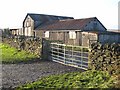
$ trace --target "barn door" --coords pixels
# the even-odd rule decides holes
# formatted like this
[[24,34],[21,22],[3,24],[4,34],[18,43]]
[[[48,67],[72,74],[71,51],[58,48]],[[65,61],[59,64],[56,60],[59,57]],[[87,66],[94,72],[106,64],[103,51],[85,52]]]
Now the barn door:
[[88,32],[82,32],[82,46],[89,47],[89,37]]

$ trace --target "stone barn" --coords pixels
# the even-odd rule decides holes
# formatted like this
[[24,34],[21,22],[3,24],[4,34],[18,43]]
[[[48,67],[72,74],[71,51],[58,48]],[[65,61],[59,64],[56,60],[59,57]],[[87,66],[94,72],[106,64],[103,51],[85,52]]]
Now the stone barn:
[[46,23],[49,22],[57,21],[65,19],[73,19],[73,17],[69,17],[61,16],[50,15],[40,14],[28,13],[25,18],[23,22],[23,32],[25,36],[32,36],[36,37],[37,36],[36,29],[37,27],[41,26]]
[[[29,36],[38,37],[41,39],[44,38],[50,40],[56,41],[60,41],[65,44],[73,45],[84,46],[89,47],[91,43],[96,42],[100,42],[104,44],[105,43],[110,42],[108,43],[117,42],[118,44],[119,33],[112,32],[108,32],[107,30],[101,22],[95,17],[86,18],[80,19],[75,19],[72,17],[58,16],[52,15],[38,14],[34,14],[28,13],[30,14],[27,14],[23,22],[23,32],[25,36]],[[111,39],[113,40],[108,40]]]
[[97,42],[98,40],[98,32],[106,32],[107,29],[103,26],[101,22],[95,17],[90,17],[92,18],[77,19],[61,20],[59,21],[49,22],[40,26],[36,29],[37,36],[45,38],[51,40],[58,40],[66,44],[73,45],[87,46],[87,47],[91,44],[89,43]]

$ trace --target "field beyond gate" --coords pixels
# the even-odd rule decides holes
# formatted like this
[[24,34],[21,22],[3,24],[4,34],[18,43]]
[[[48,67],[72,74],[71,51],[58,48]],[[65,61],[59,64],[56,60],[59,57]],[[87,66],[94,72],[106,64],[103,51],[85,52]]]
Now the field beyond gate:
[[50,56],[51,60],[56,62],[71,66],[80,68],[86,70],[88,69],[88,63],[89,63],[88,61],[89,49],[88,47],[78,46],[69,45],[54,43],[50,43]]

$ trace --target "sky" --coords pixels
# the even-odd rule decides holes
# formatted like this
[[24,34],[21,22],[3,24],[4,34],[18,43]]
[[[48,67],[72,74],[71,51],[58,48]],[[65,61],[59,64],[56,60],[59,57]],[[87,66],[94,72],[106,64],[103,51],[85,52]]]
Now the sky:
[[0,0],[0,28],[21,28],[22,26],[23,21],[27,13],[31,13],[46,14],[52,15],[67,16],[74,17],[75,19],[86,18],[93,17],[97,17],[107,29],[117,29],[118,27],[118,4],[119,0]]

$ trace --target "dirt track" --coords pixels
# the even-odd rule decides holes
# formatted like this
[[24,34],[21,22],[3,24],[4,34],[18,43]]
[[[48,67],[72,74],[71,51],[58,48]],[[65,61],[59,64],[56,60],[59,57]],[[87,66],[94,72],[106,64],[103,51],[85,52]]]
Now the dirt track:
[[50,61],[40,61],[38,62],[27,63],[11,64],[2,64],[2,87],[5,88],[13,88],[17,86],[22,85],[26,83],[35,81],[42,77],[55,74],[65,73],[70,72],[81,71],[80,69],[72,67],[67,66],[57,63]]

